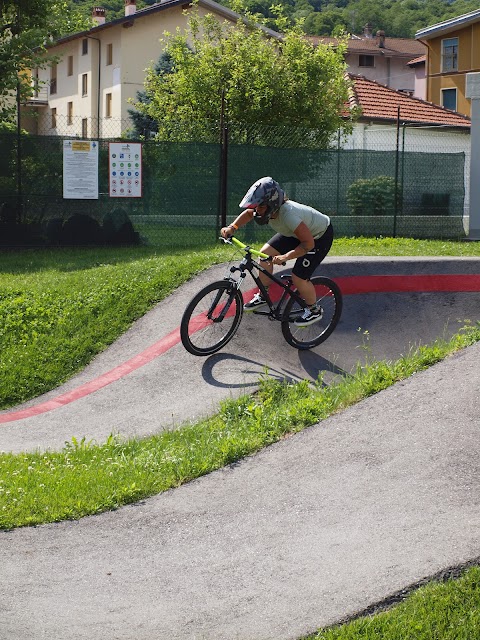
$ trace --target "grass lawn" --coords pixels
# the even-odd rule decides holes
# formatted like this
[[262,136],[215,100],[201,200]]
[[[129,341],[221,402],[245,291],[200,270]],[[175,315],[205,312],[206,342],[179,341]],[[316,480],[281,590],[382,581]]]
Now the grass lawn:
[[[290,433],[294,433],[426,367],[480,339],[480,326],[469,327],[447,342],[441,341],[415,351],[396,362],[375,362],[326,387],[305,382],[293,384],[264,378],[256,395],[223,402],[216,415],[199,423],[143,440],[122,441],[111,436],[104,444],[72,441],[63,451],[32,454],[0,454],[0,528],[4,529],[77,518],[115,508],[181,484],[248,455]],[[231,258],[232,247],[215,246],[209,249],[157,254],[152,248],[118,249],[89,249],[13,252],[0,256],[0,350],[1,408],[7,408],[55,387],[85,366],[94,355],[104,349],[152,306],[201,269]],[[432,605],[420,607],[421,597],[407,613],[400,607],[345,627],[319,632],[311,640],[358,638],[372,639],[475,638],[468,630],[479,627],[480,595],[478,570],[472,568],[463,581],[452,581],[453,596],[433,589],[431,597],[440,607],[433,612],[433,621],[425,620]],[[337,239],[331,255],[405,255],[480,256],[480,244],[384,239]],[[448,629],[467,629],[467,635],[449,635]]]

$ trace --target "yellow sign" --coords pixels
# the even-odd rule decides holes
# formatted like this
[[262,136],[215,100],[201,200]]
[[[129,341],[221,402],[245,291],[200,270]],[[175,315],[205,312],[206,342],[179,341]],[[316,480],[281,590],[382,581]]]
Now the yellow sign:
[[72,151],[78,151],[89,152],[91,149],[90,142],[82,141],[73,141],[72,144]]

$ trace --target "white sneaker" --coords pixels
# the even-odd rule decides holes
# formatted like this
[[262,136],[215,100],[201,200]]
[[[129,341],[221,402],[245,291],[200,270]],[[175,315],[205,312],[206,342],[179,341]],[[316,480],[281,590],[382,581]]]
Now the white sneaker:
[[301,317],[297,318],[294,322],[294,325],[300,327],[306,327],[316,322],[322,318],[323,314],[323,310],[319,307],[309,308],[307,307],[304,311]]
[[244,306],[244,310],[247,311],[252,311],[262,307],[266,305],[267,304],[265,300],[260,292],[257,292],[251,300],[251,301],[245,304]]

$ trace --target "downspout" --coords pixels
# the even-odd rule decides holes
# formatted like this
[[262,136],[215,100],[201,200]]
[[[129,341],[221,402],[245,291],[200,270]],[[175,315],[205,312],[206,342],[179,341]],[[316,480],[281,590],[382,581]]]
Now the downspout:
[[95,137],[100,138],[100,118],[101,96],[101,40],[98,38],[90,36],[85,36],[89,39],[97,40],[98,46],[98,72],[97,95],[97,129]]
[[431,102],[431,98],[430,93],[431,95],[429,76],[430,78],[429,69],[429,53],[431,48],[427,41],[421,40],[423,39],[418,39],[418,41],[424,45],[426,47],[427,51],[427,55],[425,67],[426,73],[426,94],[425,98],[426,100]]

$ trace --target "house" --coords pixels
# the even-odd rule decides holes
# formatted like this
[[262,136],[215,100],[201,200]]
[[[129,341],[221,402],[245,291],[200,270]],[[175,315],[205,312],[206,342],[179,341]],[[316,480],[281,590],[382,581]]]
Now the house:
[[344,144],[344,148],[359,149],[395,149],[397,145],[397,128],[402,130],[402,148],[413,151],[436,152],[470,152],[470,120],[467,116],[451,111],[440,106],[408,95],[404,92],[395,90],[363,76],[349,74],[352,85],[349,107],[361,109],[361,115],[354,125],[353,133]]
[[[352,218],[348,192],[349,185],[363,183],[366,190],[370,180],[383,182],[388,190],[395,183],[399,199],[397,232],[401,235],[416,237],[463,237],[468,226],[470,162],[470,118],[406,94],[359,75],[349,74],[351,85],[350,101],[345,110],[346,118],[352,108],[362,113],[354,124],[352,133],[338,139],[339,153],[334,149],[325,155],[318,177],[288,187],[288,192],[298,199],[313,202],[316,207],[335,217],[335,232],[349,234],[354,229],[355,233],[367,235],[391,235],[395,223],[392,208],[384,215],[374,215],[371,210]],[[319,179],[322,185],[321,200],[317,197]]]
[[[362,75],[389,87],[411,94],[415,92],[416,76],[415,68],[410,67],[410,61],[425,54],[426,50],[424,45],[415,39],[395,38],[386,37],[384,31],[379,31],[373,36],[370,25],[365,25],[362,36],[351,36],[348,40],[345,60],[348,67],[348,73]],[[309,40],[315,44],[319,43],[326,44],[334,44],[338,42],[338,38],[321,36],[308,36]]]
[[[192,7],[183,0],[166,0],[137,11],[136,0],[125,0],[125,16],[106,23],[106,10],[101,7],[93,7],[92,17],[98,23],[92,29],[67,36],[57,40],[48,47],[48,54],[58,56],[58,63],[34,72],[41,87],[28,103],[22,117],[22,126],[33,134],[105,138],[119,137],[130,124],[128,112],[131,107],[130,100],[135,100],[138,92],[144,89],[145,70],[158,60],[163,50],[162,38],[165,32],[174,33],[178,27],[182,31],[188,27],[188,17],[185,13],[185,8]],[[235,24],[241,16],[212,0],[198,0],[199,15],[212,14],[222,22]],[[265,32],[272,37],[280,37],[277,32],[264,28]]]
[[471,12],[428,27],[418,31],[415,35],[416,39],[427,47],[427,100],[466,115],[471,115],[471,105],[465,94],[466,74],[470,72],[477,72],[480,68],[480,9]]
[[426,55],[422,55],[409,61],[407,65],[414,70],[415,74],[415,81],[414,88],[413,97],[419,98],[426,101]]

